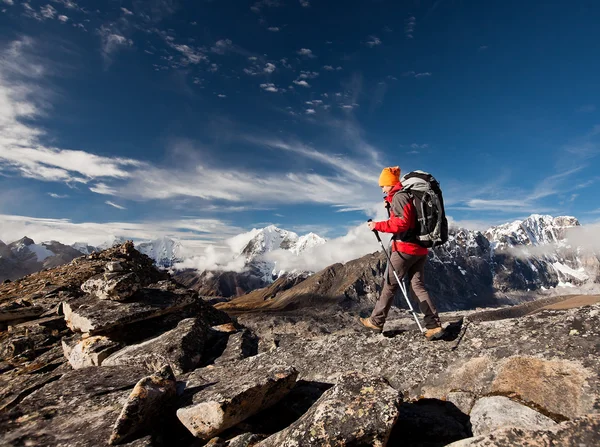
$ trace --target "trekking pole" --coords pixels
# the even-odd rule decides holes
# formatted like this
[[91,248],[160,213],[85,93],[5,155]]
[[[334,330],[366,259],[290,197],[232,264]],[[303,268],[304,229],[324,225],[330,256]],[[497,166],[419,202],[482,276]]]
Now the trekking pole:
[[[392,264],[391,259],[387,251],[384,246],[377,230],[372,230],[386,255],[388,262],[389,267],[391,268],[396,279],[401,289],[404,296],[409,307],[409,312],[412,314],[419,329],[422,333],[425,331],[421,325],[412,305],[409,299],[406,287],[404,283],[400,280],[396,271]],[[372,219],[369,219],[368,222],[372,222]]]

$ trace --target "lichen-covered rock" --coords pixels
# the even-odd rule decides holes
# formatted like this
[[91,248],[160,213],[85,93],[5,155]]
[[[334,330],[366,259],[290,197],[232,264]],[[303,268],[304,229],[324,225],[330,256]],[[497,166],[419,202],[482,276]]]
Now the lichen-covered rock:
[[92,335],[108,331],[116,327],[148,319],[167,314],[181,311],[187,307],[194,305],[197,297],[195,292],[185,289],[179,289],[173,292],[147,288],[141,291],[134,302],[120,302],[108,300],[99,300],[92,296],[87,296],[80,299],[64,303],[63,308],[67,325],[73,330],[92,334]]
[[491,386],[491,392],[511,396],[532,404],[541,409],[547,414],[555,415],[556,419],[570,419],[583,414],[592,410],[592,403],[587,388],[587,379],[594,374],[582,367],[580,363],[562,360],[547,360],[530,357],[512,357],[502,364]]
[[115,423],[108,444],[121,444],[129,440],[136,434],[153,424],[161,414],[171,407],[176,393],[176,380],[171,368],[167,365],[151,375],[143,378],[136,384]]
[[120,301],[126,300],[134,295],[141,287],[141,280],[135,272],[124,273],[114,273],[106,273],[95,276],[83,283],[81,287],[82,291],[93,295],[100,299]]
[[122,345],[104,336],[93,336],[82,338],[78,335],[71,338],[64,338],[62,341],[63,350],[66,358],[74,369],[78,369],[90,366],[100,366],[105,359],[112,353],[118,350]]
[[306,447],[318,445],[358,445],[385,446],[399,413],[398,408],[401,399],[398,392],[394,389],[382,378],[368,376],[355,372],[343,375],[337,385],[325,392],[307,413],[286,429],[273,435],[260,443],[259,447]]
[[476,436],[487,434],[501,428],[514,427],[525,429],[540,429],[551,428],[557,425],[553,420],[530,408],[503,396],[491,396],[479,399],[472,408],[470,415],[473,435]]
[[298,373],[293,367],[279,367],[275,366],[257,367],[254,362],[243,361],[236,365],[208,368],[195,371],[188,376],[187,389],[198,390],[191,396],[192,404],[179,409],[176,414],[179,419],[194,436],[208,440],[260,411],[273,405],[283,398],[292,389],[295,384]]
[[454,405],[464,414],[469,415],[474,404],[476,399],[473,393],[466,391],[455,391],[447,393],[446,400]]
[[111,368],[88,368],[72,371],[32,393],[8,411],[0,414],[0,424],[3,428],[0,440],[2,446],[42,445],[46,447],[62,446],[77,447],[94,447],[106,444],[112,431],[112,427],[135,384],[147,374],[147,370],[137,367],[115,367]]
[[108,272],[120,272],[124,270],[122,265],[120,262],[116,261],[111,261],[106,264],[105,269]]
[[214,364],[223,364],[229,362],[234,362],[253,355],[256,355],[258,351],[258,340],[256,336],[246,329],[229,336],[226,347],[221,356],[215,360]]
[[446,447],[512,447],[516,446],[525,447],[552,447],[557,446],[590,447],[600,445],[600,414],[592,414],[561,423],[550,429],[532,430],[526,430],[519,428],[505,428],[489,434],[465,439],[450,444]]
[[170,364],[176,374],[189,371],[197,367],[201,361],[204,348],[209,332],[209,326],[200,318],[189,318],[179,322],[177,327],[159,336],[135,345],[128,346],[114,353],[104,360],[102,365],[106,366],[125,365],[143,365],[153,362]]
[[456,360],[442,373],[438,375],[434,378],[430,378],[422,387],[422,393],[425,398],[429,398],[446,399],[449,393],[457,390],[471,393],[477,395],[484,395],[488,393],[495,374],[494,368],[495,362],[492,358],[485,356],[472,358],[466,361],[462,359]]

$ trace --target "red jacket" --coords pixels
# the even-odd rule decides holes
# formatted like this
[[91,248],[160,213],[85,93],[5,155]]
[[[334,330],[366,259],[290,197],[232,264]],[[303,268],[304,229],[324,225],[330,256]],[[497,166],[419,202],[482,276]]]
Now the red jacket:
[[[402,216],[396,216],[391,208],[393,196],[403,187],[399,181],[384,200],[390,204],[390,218],[386,221],[375,222],[374,229],[380,232],[397,234],[403,233],[416,227],[416,211],[411,200],[407,200],[403,207],[403,211]],[[392,241],[392,250],[411,255],[422,256],[428,254],[428,249],[412,242],[406,242],[399,240]]]

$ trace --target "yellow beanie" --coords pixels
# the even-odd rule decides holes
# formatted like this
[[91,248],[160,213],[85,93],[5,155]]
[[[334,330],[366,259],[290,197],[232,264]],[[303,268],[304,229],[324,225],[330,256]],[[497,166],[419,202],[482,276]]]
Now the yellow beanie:
[[380,175],[379,180],[379,184],[381,187],[386,186],[395,186],[399,181],[401,171],[398,165],[394,167],[387,167],[383,169]]

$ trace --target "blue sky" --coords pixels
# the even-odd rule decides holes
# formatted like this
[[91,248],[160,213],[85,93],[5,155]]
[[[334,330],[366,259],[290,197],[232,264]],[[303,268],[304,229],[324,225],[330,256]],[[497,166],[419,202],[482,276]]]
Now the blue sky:
[[312,231],[331,238],[340,236],[373,215],[382,216],[377,179],[382,166],[399,165],[404,172],[419,168],[433,173],[443,185],[449,217],[467,227],[481,228],[538,213],[574,215],[587,224],[600,218],[597,196],[600,175],[600,3],[585,1],[532,1],[528,2],[345,0],[165,1],[0,0],[0,239],[10,240],[29,232],[30,237],[97,240],[109,234],[146,238],[164,234],[207,243],[271,223],[301,233]]

